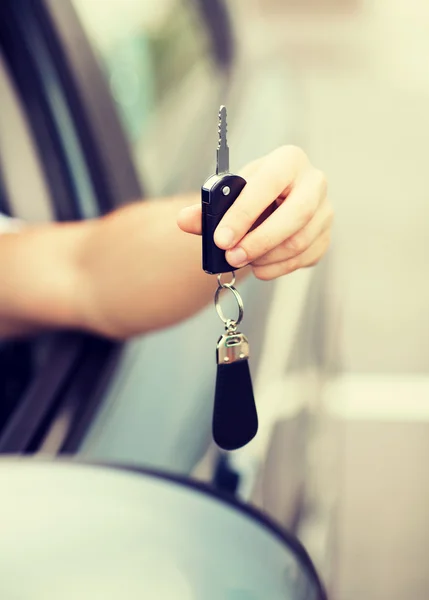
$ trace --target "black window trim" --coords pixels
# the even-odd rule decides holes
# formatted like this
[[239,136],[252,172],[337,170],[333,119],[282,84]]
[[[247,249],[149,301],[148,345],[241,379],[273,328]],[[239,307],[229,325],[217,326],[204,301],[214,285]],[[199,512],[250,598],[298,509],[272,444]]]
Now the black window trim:
[[0,212],[6,215],[11,215],[10,202],[10,198],[9,191],[4,180],[3,171],[3,167],[1,159],[1,154],[0,156]]
[[15,85],[24,109],[28,117],[28,121],[41,161],[45,177],[51,193],[55,199],[54,213],[59,221],[81,218],[78,209],[79,204],[73,179],[64,151],[63,143],[52,113],[49,99],[46,95],[45,84],[41,80],[41,75],[36,64],[34,50],[30,45],[36,32],[26,11],[17,11],[22,0],[6,0],[0,3],[0,46],[12,79]]

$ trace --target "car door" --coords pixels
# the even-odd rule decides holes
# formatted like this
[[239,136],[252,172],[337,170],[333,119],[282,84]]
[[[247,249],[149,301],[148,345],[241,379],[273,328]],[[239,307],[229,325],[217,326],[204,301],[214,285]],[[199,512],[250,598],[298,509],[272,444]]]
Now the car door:
[[[15,94],[10,106],[21,106],[28,138],[44,189],[45,213],[31,214],[27,191],[13,192],[9,176],[20,160],[14,151],[2,178],[10,200],[11,214],[28,220],[63,220],[87,218],[104,213],[124,203],[198,188],[214,168],[218,105],[226,102],[229,108],[232,169],[293,137],[293,109],[285,113],[281,102],[272,102],[273,120],[264,122],[267,89],[275,99],[292,89],[286,72],[257,70],[234,55],[240,26],[231,22],[223,1],[108,2],[69,0],[4,0],[0,7],[0,42],[9,83]],[[239,486],[247,498],[246,490],[264,488],[265,474],[271,472],[268,496],[282,499],[278,503],[267,502],[269,510],[284,523],[292,523],[299,510],[305,473],[305,416],[301,408],[301,390],[293,390],[293,420],[280,409],[281,428],[269,402],[260,406],[262,429],[255,452],[236,454],[233,461],[212,446],[210,431],[215,372],[214,347],[223,327],[211,305],[195,317],[172,328],[120,344],[88,335],[67,333],[44,336],[24,344],[32,368],[24,389],[15,395],[0,435],[0,451],[79,455],[94,460],[131,463],[201,477],[233,492]],[[283,383],[295,330],[287,327],[288,319],[307,320],[300,308],[286,313],[282,287],[250,279],[240,287],[246,310],[243,329],[252,343],[251,366],[255,381],[266,395],[271,393],[268,382]],[[272,336],[267,342],[267,320],[274,292],[277,297],[275,319],[270,326],[277,340],[287,339],[281,352],[273,351]],[[305,279],[297,298],[305,302],[309,279]],[[284,468],[288,472],[287,487],[279,486]],[[29,160],[20,167],[31,172]],[[259,123],[258,136],[251,125]]]

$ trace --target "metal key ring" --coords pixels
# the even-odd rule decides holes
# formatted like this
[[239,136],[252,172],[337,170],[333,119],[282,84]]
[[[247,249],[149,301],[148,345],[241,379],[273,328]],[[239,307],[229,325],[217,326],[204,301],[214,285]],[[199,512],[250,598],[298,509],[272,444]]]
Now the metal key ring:
[[221,281],[222,275],[222,273],[218,275],[217,276],[218,283],[219,287],[223,288],[226,287],[234,286],[236,281],[235,271],[231,271],[232,277],[232,278],[230,282],[224,283]]
[[[242,299],[238,291],[232,286],[232,282],[227,284],[220,284],[215,293],[214,301],[217,313],[226,326],[230,326],[232,323],[236,326],[240,323],[243,317],[244,313],[244,307]],[[225,318],[224,314],[221,307],[219,299],[220,294],[223,289],[227,289],[232,292],[236,300],[238,307],[239,312],[238,317],[236,320],[229,319]]]

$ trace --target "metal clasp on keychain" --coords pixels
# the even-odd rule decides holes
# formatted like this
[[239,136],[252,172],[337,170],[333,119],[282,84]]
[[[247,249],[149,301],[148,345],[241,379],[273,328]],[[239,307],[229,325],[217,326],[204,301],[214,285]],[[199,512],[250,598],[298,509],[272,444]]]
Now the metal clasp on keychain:
[[[215,294],[215,304],[216,310],[220,318],[225,325],[226,333],[222,335],[218,342],[217,349],[217,364],[230,364],[239,360],[249,359],[249,344],[247,338],[241,333],[236,331],[244,316],[244,307],[242,299],[236,288],[234,287],[236,279],[234,271],[232,272],[232,280],[227,283],[222,283],[222,274],[218,275],[218,287]],[[236,320],[228,319],[224,316],[220,302],[220,295],[223,290],[229,290],[233,295],[237,303],[239,313]]]
[[[234,286],[236,279],[233,271],[231,281],[226,283],[222,282],[222,276],[218,274],[218,285],[214,299],[216,310],[225,327],[225,333],[219,338],[217,346],[217,373],[213,421],[213,436],[217,444],[223,449],[232,450],[242,447],[246,444],[256,435],[258,427],[258,421],[248,360],[249,356],[249,344],[245,335],[236,329],[244,317],[244,306],[241,296]],[[226,318],[220,304],[220,295],[223,290],[229,290],[233,295],[237,303],[239,313],[237,319]]]

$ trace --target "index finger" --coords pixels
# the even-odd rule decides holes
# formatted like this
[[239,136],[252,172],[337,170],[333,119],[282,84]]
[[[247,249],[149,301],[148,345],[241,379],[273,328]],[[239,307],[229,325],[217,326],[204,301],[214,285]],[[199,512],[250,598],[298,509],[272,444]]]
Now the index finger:
[[284,146],[277,149],[270,154],[258,165],[258,169],[251,174],[246,185],[239,196],[223,217],[214,234],[214,240],[217,246],[223,249],[228,249],[233,247],[246,235],[258,218],[293,182],[306,163],[306,157],[302,150],[293,146]]

